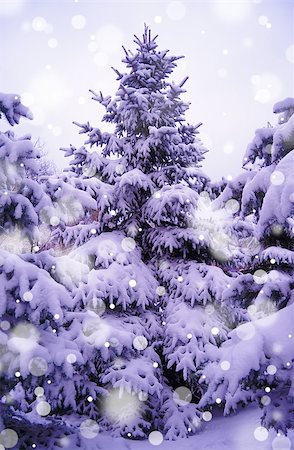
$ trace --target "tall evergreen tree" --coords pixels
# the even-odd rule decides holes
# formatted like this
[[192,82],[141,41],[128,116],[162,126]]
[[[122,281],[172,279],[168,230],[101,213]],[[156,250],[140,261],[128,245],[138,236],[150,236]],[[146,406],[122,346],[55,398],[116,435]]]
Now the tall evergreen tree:
[[55,242],[71,250],[70,256],[87,264],[90,270],[87,281],[78,286],[74,299],[77,311],[89,309],[89,318],[82,324],[85,340],[96,348],[96,367],[99,381],[105,389],[105,395],[100,396],[94,404],[95,418],[102,417],[101,423],[118,433],[133,438],[143,438],[153,430],[159,430],[169,439],[186,436],[199,428],[201,415],[195,404],[201,394],[198,387],[199,371],[226,335],[231,324],[226,305],[222,304],[223,293],[230,285],[231,273],[225,274],[221,267],[239,251],[229,244],[233,232],[231,223],[237,211],[229,204],[224,212],[215,210],[208,193],[211,189],[208,178],[198,168],[206,150],[197,136],[199,124],[195,126],[186,123],[184,115],[189,105],[181,100],[185,79],[178,85],[168,80],[179,58],[158,50],[156,40],[146,26],[142,39],[135,37],[136,53],[125,50],[123,62],[129,71],[125,73],[115,71],[120,85],[114,99],[92,92],[93,98],[105,107],[104,121],[114,124],[114,132],[103,132],[89,123],[79,124],[80,132],[87,135],[84,147],[64,149],[67,156],[73,156],[69,170],[69,176],[75,185],[91,195],[97,202],[97,213],[76,225],[57,229],[54,236]]
[[[55,258],[51,251],[42,250],[50,236],[50,229],[55,229],[59,222],[71,223],[72,214],[68,214],[68,192],[75,199],[75,203],[80,202],[79,213],[96,204],[90,196],[68,185],[62,180],[51,179],[42,184],[39,179],[39,154],[29,135],[17,138],[11,130],[0,134],[0,298],[0,444],[6,448],[27,448],[34,446],[41,448],[55,448],[59,441],[72,425],[65,418],[76,410],[76,399],[81,398],[79,406],[81,412],[88,408],[87,393],[93,384],[83,369],[86,363],[79,346],[71,340],[74,326],[73,318],[68,314],[73,304],[71,293],[74,286],[79,283],[88,268],[72,262],[65,256]],[[0,94],[0,108],[11,125],[18,123],[20,116],[32,118],[28,109],[21,104],[19,96]],[[75,370],[75,364],[80,367],[80,371]]]
[[[245,166],[249,165],[250,170],[242,192],[241,218],[252,222],[254,244],[257,248],[256,255],[252,258],[247,258],[244,273],[238,275],[228,293],[235,301],[235,305],[241,307],[244,323],[229,335],[230,339],[220,350],[215,361],[210,364],[204,372],[208,381],[208,389],[201,401],[202,406],[210,403],[217,394],[225,399],[225,412],[236,409],[239,403],[257,400],[264,409],[263,424],[267,428],[271,426],[286,433],[288,428],[292,428],[294,423],[293,396],[293,366],[294,354],[292,340],[294,335],[293,322],[293,212],[293,199],[294,117],[294,100],[288,98],[274,105],[274,112],[280,114],[278,125],[257,130],[254,139],[247,149],[245,157]],[[220,368],[224,359],[230,369],[225,372]]]

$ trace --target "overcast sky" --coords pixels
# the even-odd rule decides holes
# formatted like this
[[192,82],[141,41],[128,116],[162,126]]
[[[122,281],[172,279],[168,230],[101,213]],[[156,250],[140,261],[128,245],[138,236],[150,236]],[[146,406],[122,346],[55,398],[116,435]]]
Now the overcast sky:
[[[93,125],[99,126],[104,109],[90,99],[89,88],[106,94],[114,94],[118,86],[112,67],[122,68],[120,61],[123,56],[121,45],[133,49],[132,34],[142,34],[145,21],[157,35],[160,49],[170,49],[171,53],[185,56],[174,73],[174,80],[179,81],[188,75],[186,100],[191,101],[191,107],[187,116],[190,123],[204,122],[199,135],[210,150],[203,165],[205,172],[214,179],[235,175],[240,172],[244,152],[257,127],[266,126],[267,122],[275,123],[272,107],[275,102],[294,94],[293,68],[294,58],[294,4],[293,0],[211,1],[165,1],[35,0],[0,0],[0,91],[20,93],[24,102],[31,108],[35,118],[34,122],[24,122],[18,131],[32,133],[34,141],[39,138],[60,168],[68,163],[59,149],[70,144],[81,145],[82,141],[72,121],[82,122],[89,121]],[[0,124],[2,132],[8,125]]]

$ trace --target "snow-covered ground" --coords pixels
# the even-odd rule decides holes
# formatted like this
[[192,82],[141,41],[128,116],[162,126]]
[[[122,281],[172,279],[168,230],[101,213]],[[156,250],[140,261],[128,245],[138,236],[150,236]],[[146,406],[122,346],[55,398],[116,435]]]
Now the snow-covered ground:
[[91,449],[92,450],[151,450],[155,448],[162,450],[287,450],[294,449],[294,431],[290,432],[288,436],[289,439],[282,437],[279,438],[275,432],[271,430],[266,440],[262,441],[258,441],[254,436],[254,432],[260,425],[260,420],[261,411],[254,406],[250,406],[243,410],[240,410],[237,414],[226,417],[216,417],[210,422],[206,423],[203,431],[198,434],[187,439],[182,439],[175,441],[165,441],[158,446],[151,445],[148,441],[135,441],[116,438],[101,434],[94,440],[88,440],[89,447],[83,447],[83,450]]

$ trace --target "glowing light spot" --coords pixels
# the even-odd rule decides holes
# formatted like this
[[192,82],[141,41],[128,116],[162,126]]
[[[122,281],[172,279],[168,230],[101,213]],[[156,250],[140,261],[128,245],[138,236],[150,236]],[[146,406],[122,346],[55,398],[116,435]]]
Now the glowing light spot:
[[253,277],[254,281],[258,284],[263,284],[267,281],[268,277],[268,274],[263,269],[259,269],[254,272]]
[[226,142],[223,147],[223,150],[225,154],[229,154],[233,153],[234,149],[234,143],[230,141],[228,142]]
[[32,292],[28,291],[24,293],[23,296],[23,300],[27,302],[29,302],[33,299],[33,295]]
[[110,343],[108,341],[104,343],[104,345],[107,349],[108,348],[110,347]]
[[45,401],[42,401],[38,403],[36,407],[36,410],[39,415],[43,417],[49,415],[51,411],[51,407],[49,403]]
[[48,44],[49,48],[53,49],[57,47],[58,46],[58,42],[56,38],[51,38],[48,40]]
[[97,422],[91,419],[87,419],[81,423],[79,429],[80,433],[84,438],[89,439],[93,439],[98,435],[100,428],[99,430],[99,426]]
[[269,393],[271,390],[271,388],[269,387],[265,387],[265,392]]
[[271,231],[274,236],[278,236],[277,237],[282,235],[283,233],[283,226],[279,224],[277,224],[272,226]]
[[106,307],[105,302],[101,299],[94,297],[88,303],[86,307],[88,311],[92,311],[93,312],[99,316],[102,316],[104,313],[106,309]]
[[16,432],[13,429],[7,428],[3,430],[2,430],[0,434],[0,438],[1,446],[3,446],[3,448],[9,449],[15,447],[18,442],[18,436]]
[[283,173],[279,171],[276,170],[271,174],[270,179],[271,183],[276,186],[278,186],[284,183],[285,177]]
[[176,21],[180,20],[184,18],[186,14],[186,8],[184,4],[180,1],[175,1],[177,0],[170,2],[167,7],[166,11],[169,18],[170,19]]
[[21,375],[22,374],[18,371],[15,372],[15,377],[19,378]]
[[57,226],[60,222],[60,221],[59,217],[55,216],[52,216],[50,219],[50,224],[53,226]]
[[72,17],[71,22],[72,25],[74,29],[79,30],[83,29],[85,27],[86,23],[86,18],[82,15],[76,15]]
[[278,435],[273,439],[272,444],[272,450],[291,450],[291,443],[290,439],[287,436],[281,435],[279,432]]
[[189,404],[191,402],[192,398],[192,394],[190,390],[186,387],[185,386],[181,386],[181,387],[176,388],[174,392],[173,393],[173,399],[175,403],[179,406],[185,406]]
[[137,284],[136,280],[132,279],[130,280],[129,281],[129,286],[133,288],[134,286],[135,288]]
[[45,31],[45,30],[47,26],[47,22],[45,18],[43,17],[37,16],[39,17],[35,17],[32,21],[32,26],[33,30],[40,32],[41,31]]
[[217,336],[219,333],[219,328],[217,327],[213,327],[211,330],[212,335]]
[[135,249],[136,245],[136,243],[134,239],[130,237],[127,237],[122,240],[121,245],[122,249],[127,252],[131,252]]
[[146,349],[148,345],[148,343],[147,339],[143,336],[136,336],[133,341],[133,345],[135,349],[141,351]]
[[34,394],[38,397],[42,396],[44,395],[44,391],[43,387],[37,387],[36,389],[35,387]]
[[141,407],[141,403],[138,397],[134,392],[130,393],[124,390],[122,392],[118,389],[114,389],[109,392],[109,395],[105,398],[103,408],[105,416],[106,416],[113,421],[118,422],[122,424],[126,424],[130,423],[137,417]]
[[0,326],[0,328],[4,331],[8,331],[10,328],[10,323],[7,321],[1,321]]
[[271,400],[269,396],[265,395],[263,397],[262,395],[261,402],[263,406],[268,406],[271,402]]
[[240,205],[238,201],[234,199],[231,199],[226,202],[225,207],[226,211],[231,214],[234,214],[238,212],[240,208]]
[[156,289],[156,294],[159,296],[163,296],[164,294],[165,296],[166,290],[164,286],[158,286]]
[[277,370],[276,366],[272,365],[267,366],[267,370],[266,368],[268,374],[273,375],[277,372]]
[[221,398],[216,398],[216,401],[215,399],[216,404],[221,404],[222,401]]
[[223,360],[222,362],[221,360],[220,366],[222,370],[227,371],[230,369],[231,365],[229,361]]
[[88,396],[87,399],[88,402],[92,402],[93,401],[93,397],[92,396]]
[[48,365],[45,359],[41,357],[34,357],[36,358],[32,358],[29,363],[29,370],[31,374],[38,377],[41,376],[45,375],[48,370]]
[[154,446],[158,446],[162,444],[163,440],[163,436],[161,432],[157,431],[153,431],[149,434],[148,439],[149,443]]
[[90,178],[91,177],[95,176],[96,172],[96,167],[93,165],[86,164],[82,166],[82,171],[84,175]]
[[153,365],[154,368],[158,368],[158,366],[159,366],[157,362],[154,362]]
[[265,427],[259,426],[261,427],[257,427],[254,431],[254,436],[256,440],[261,442],[265,441],[268,437],[268,431]]
[[205,411],[204,413],[203,411],[202,418],[203,420],[207,422],[211,421],[212,419],[212,413],[209,411]]
[[227,56],[229,52],[228,49],[223,49],[222,52],[223,55],[226,56]]
[[154,17],[154,21],[157,25],[158,24],[162,23],[162,17],[160,16],[156,16]]
[[183,276],[179,275],[181,276],[178,276],[177,280],[180,282],[184,281],[183,280]]
[[115,304],[111,303],[109,306],[110,309],[115,309]]
[[265,26],[268,22],[268,20],[267,16],[263,16],[265,15],[261,16],[258,18],[258,22],[261,26]]
[[192,339],[193,335],[192,337],[192,333],[188,333],[187,336],[187,337],[189,340]]
[[17,325],[12,331],[11,336],[8,341],[8,345],[9,349],[15,352],[20,353],[24,353],[32,351],[36,347],[37,341],[38,343],[39,334],[36,328],[32,325],[28,323],[24,322]]

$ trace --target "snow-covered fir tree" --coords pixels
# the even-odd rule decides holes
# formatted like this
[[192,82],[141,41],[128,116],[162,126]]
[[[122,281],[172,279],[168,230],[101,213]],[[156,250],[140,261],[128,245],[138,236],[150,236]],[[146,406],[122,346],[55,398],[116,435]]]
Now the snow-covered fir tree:
[[[294,426],[293,389],[293,364],[294,356],[292,339],[294,335],[293,318],[293,243],[294,185],[293,181],[294,153],[294,99],[288,98],[274,105],[274,112],[280,114],[278,124],[257,130],[254,139],[247,148],[244,160],[245,166],[249,166],[249,172],[242,175],[241,202],[241,220],[251,222],[254,231],[250,244],[255,250],[256,255],[245,255],[245,269],[235,279],[228,294],[234,302],[235,308],[240,310],[241,321],[245,322],[229,334],[229,339],[220,349],[215,358],[204,370],[208,387],[200,402],[202,406],[212,403],[217,395],[225,401],[225,414],[241,405],[254,400],[258,401],[263,409],[262,423],[267,428],[272,427],[285,433]],[[233,191],[227,188],[223,191],[229,196]]]
[[[65,419],[66,414],[72,416],[77,409],[76,399],[80,398],[78,413],[88,412],[87,392],[98,389],[83,370],[88,361],[83,359],[80,346],[72,340],[75,325],[69,311],[73,309],[72,289],[77,285],[87,269],[72,263],[65,255],[55,258],[52,251],[42,250],[49,240],[51,231],[60,223],[71,223],[73,214],[85,214],[87,206],[95,209],[96,204],[90,196],[68,185],[62,180],[51,179],[41,184],[38,178],[39,154],[29,135],[17,138],[12,131],[0,133],[0,207],[1,214],[0,253],[0,396],[0,444],[6,448],[53,448],[64,439],[64,433],[69,433],[72,423]],[[0,94],[1,110],[12,126],[19,121],[20,116],[32,118],[30,112],[21,104],[19,96]],[[75,209],[69,201],[70,196],[74,199]],[[75,363],[81,370],[75,371]],[[78,440],[83,441],[83,433]]]
[[199,124],[195,126],[186,123],[184,115],[189,105],[181,100],[185,79],[178,85],[168,80],[179,58],[158,50],[156,40],[146,26],[142,39],[135,37],[136,52],[126,51],[123,61],[128,70],[125,74],[115,70],[120,87],[113,99],[91,91],[94,99],[107,109],[103,120],[114,125],[114,132],[104,132],[88,123],[78,124],[80,132],[87,135],[84,147],[64,149],[67,156],[73,156],[69,170],[69,178],[79,189],[90,194],[97,202],[97,213],[74,225],[56,229],[53,240],[69,250],[69,257],[90,267],[87,281],[80,284],[74,297],[77,317],[80,311],[88,310],[88,319],[83,322],[83,338],[94,347],[96,354],[96,377],[105,389],[103,395],[94,398],[92,417],[117,434],[133,438],[144,438],[155,430],[172,440],[198,431],[203,418],[195,405],[202,393],[199,387],[200,368],[205,365],[232,325],[226,305],[222,304],[223,293],[230,287],[231,274],[225,274],[220,266],[240,254],[237,243],[230,244],[232,236],[231,223],[237,211],[235,202],[228,203],[222,212],[215,208],[209,196],[213,189],[199,167],[206,150],[197,136]]

